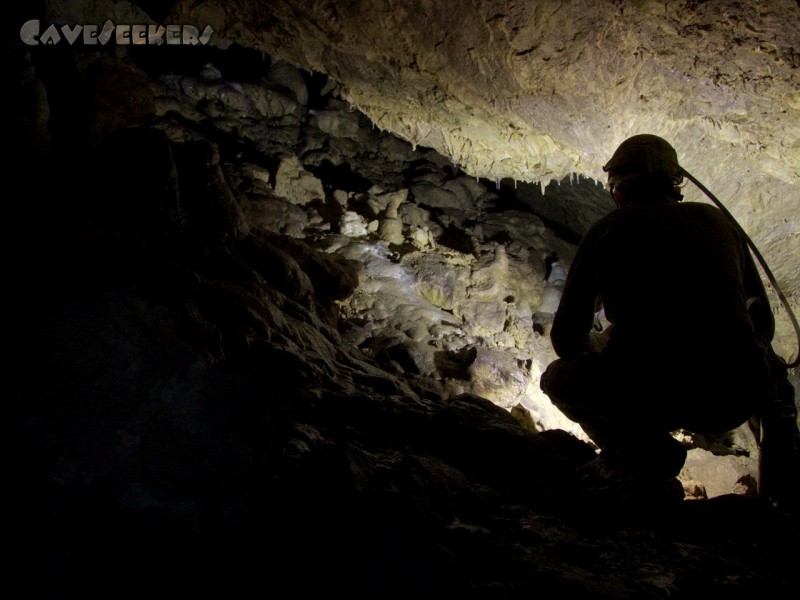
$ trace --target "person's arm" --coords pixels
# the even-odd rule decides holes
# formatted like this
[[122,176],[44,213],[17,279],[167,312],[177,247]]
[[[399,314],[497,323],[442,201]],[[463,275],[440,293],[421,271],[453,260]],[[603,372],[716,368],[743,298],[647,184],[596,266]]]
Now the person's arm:
[[761,276],[747,244],[743,240],[744,252],[744,267],[743,280],[749,314],[756,332],[766,340],[772,342],[775,332],[775,321]]
[[550,336],[553,347],[557,355],[562,358],[574,356],[595,349],[590,342],[590,334],[593,325],[598,296],[597,279],[594,256],[595,233],[591,229],[583,239],[568,272],[560,302],[554,318]]

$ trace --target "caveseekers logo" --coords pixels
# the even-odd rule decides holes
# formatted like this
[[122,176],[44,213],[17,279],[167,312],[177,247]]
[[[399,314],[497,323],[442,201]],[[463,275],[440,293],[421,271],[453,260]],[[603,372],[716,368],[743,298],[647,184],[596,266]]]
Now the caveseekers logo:
[[24,23],[20,30],[20,38],[26,44],[32,46],[42,45],[51,46],[64,42],[72,46],[77,42],[87,45],[105,45],[113,40],[117,45],[148,45],[152,46],[171,45],[207,45],[214,31],[209,25],[201,31],[196,27],[191,25],[124,24],[116,25],[109,19],[101,28],[97,25],[50,25],[42,31],[40,20],[34,19]]

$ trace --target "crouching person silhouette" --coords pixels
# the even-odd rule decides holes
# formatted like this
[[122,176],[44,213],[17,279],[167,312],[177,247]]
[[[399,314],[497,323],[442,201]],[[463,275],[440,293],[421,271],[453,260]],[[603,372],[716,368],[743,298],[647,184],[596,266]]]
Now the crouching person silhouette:
[[[558,359],[552,362],[541,376],[540,387],[566,416],[578,423],[601,451],[600,458],[612,469],[671,478],[677,477],[686,459],[686,450],[670,433],[680,429],[702,434],[724,433],[748,422],[772,396],[774,387],[768,348],[775,329],[765,290],[747,246],[746,235],[719,209],[709,204],[681,201],[680,185],[685,175],[673,146],[658,136],[643,133],[623,141],[604,168],[617,208],[594,224],[583,238],[568,273],[550,335]],[[596,309],[601,304],[610,325],[602,332],[593,331]],[[759,306],[758,319],[750,318],[749,305]]]

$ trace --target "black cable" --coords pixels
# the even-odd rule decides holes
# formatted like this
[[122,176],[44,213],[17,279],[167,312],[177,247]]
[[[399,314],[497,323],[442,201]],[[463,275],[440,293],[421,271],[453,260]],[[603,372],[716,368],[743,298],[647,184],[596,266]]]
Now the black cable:
[[800,326],[786,298],[778,284],[772,272],[755,244],[741,226],[731,214],[713,194],[685,169],[681,167],[682,174],[690,180],[710,198],[714,203],[729,219],[734,225],[743,235],[750,249],[762,267],[782,303],[786,309],[794,328],[798,343],[798,356],[790,362],[784,365],[788,369],[794,368],[800,365]]

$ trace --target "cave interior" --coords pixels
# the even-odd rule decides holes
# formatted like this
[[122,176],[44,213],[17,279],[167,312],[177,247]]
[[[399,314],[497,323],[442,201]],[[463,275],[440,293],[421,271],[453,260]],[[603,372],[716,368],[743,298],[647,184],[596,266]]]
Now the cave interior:
[[[679,508],[660,506],[658,486],[624,480],[588,488],[579,470],[597,455],[590,439],[539,391],[538,378],[555,355],[547,337],[569,266],[585,230],[614,207],[599,169],[617,142],[640,128],[674,138],[682,156],[727,199],[766,254],[792,304],[796,306],[800,107],[798,65],[800,3],[756,11],[730,2],[680,2],[681,18],[662,3],[616,2],[614,10],[647,24],[648,42],[597,42],[619,33],[611,20],[565,3],[476,2],[459,15],[457,3],[421,4],[418,15],[403,2],[109,2],[45,2],[16,10],[6,23],[11,141],[6,187],[11,301],[11,473],[13,570],[31,597],[244,596],[333,592],[397,597],[419,592],[502,598],[568,593],[584,598],[681,598],[794,593],[799,531],[795,517],[776,514],[758,500],[758,444],[747,426],[716,437],[674,432],[690,453],[680,477],[686,499]],[[20,27],[32,19],[50,23],[212,23],[208,44],[148,45],[22,42]],[[682,18],[684,36],[702,36],[704,51],[684,73],[695,92],[658,96],[664,73],[681,62],[659,45]],[[702,79],[722,41],[736,38],[742,28],[762,40],[758,55],[771,58],[769,78],[757,61],[748,71],[740,55],[719,59],[716,82]],[[655,79],[629,107],[623,55],[634,47],[640,80]],[[776,299],[777,349],[788,356],[794,342],[784,309]],[[734,96],[731,63],[752,76]],[[486,25],[470,39],[467,27],[477,13]],[[431,55],[419,19],[445,57]],[[541,67],[541,90],[521,84]],[[468,78],[456,51],[472,60]],[[595,49],[594,60],[569,45]],[[702,161],[724,148],[717,165]],[[604,77],[619,77],[614,93]]]

